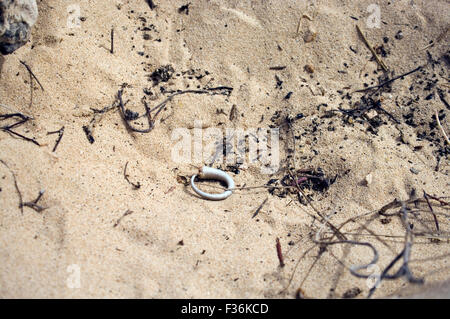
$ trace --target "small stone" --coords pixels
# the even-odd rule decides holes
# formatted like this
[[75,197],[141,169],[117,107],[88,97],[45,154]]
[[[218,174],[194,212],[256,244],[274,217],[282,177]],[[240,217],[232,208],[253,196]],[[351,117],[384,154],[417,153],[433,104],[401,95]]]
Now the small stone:
[[413,167],[410,168],[411,173],[412,173],[416,175],[420,174],[419,173],[419,171]]
[[365,185],[368,186],[372,183],[373,179],[373,177],[371,173],[369,173],[365,178]]
[[31,33],[31,29],[38,17],[38,8],[35,0],[0,0],[0,53],[4,55],[10,54],[22,46],[26,44],[30,37]]
[[311,74],[314,73],[314,67],[311,65],[308,64],[304,66],[305,71]]
[[373,119],[378,116],[378,114],[376,110],[373,109],[369,111],[366,114],[367,118],[369,119]]
[[316,36],[317,36],[317,32],[314,31],[314,29],[311,29],[311,28],[307,30],[303,38],[303,39],[305,43],[309,43],[315,40]]
[[306,295],[304,293],[301,288],[297,288],[299,289],[296,292],[296,299],[307,299]]
[[400,29],[395,36],[395,38],[399,40],[403,39],[403,37],[404,37],[402,32]]

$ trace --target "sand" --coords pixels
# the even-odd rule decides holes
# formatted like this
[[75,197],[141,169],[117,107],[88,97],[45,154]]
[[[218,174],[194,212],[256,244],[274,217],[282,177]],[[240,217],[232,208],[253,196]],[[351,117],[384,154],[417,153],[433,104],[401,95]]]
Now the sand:
[[[177,11],[186,1],[153,1],[158,5],[152,11],[144,0],[78,1],[81,16],[80,27],[68,28],[77,9],[61,1],[39,1],[39,18],[29,43],[14,54],[0,58],[0,97],[2,114],[17,111],[34,118],[15,130],[37,140],[40,146],[0,131],[0,159],[11,168],[0,164],[0,298],[295,298],[298,288],[308,298],[339,298],[353,289],[359,299],[370,293],[366,279],[354,277],[346,267],[370,262],[373,253],[366,247],[333,244],[324,251],[310,239],[322,225],[313,207],[299,203],[294,193],[282,198],[263,189],[240,190],[224,201],[214,202],[201,199],[179,181],[196,173],[202,162],[179,163],[170,155],[175,144],[171,135],[178,127],[191,131],[198,119],[204,128],[257,128],[280,127],[281,170],[272,176],[261,172],[259,163],[243,165],[236,174],[229,170],[237,185],[256,186],[287,175],[286,167],[322,169],[326,176],[337,178],[326,191],[309,191],[314,208],[337,225],[357,215],[376,211],[394,199],[407,200],[414,189],[420,199],[425,191],[440,197],[449,196],[448,148],[438,126],[430,127],[436,111],[440,111],[442,128],[450,133],[448,111],[436,92],[438,87],[449,102],[448,69],[443,55],[448,54],[449,1],[380,1],[380,28],[368,28],[370,1],[191,1],[188,14]],[[374,46],[381,45],[388,51],[383,61],[397,76],[424,64],[424,69],[392,83],[392,90],[381,93],[382,107],[400,121],[398,125],[381,112],[383,124],[372,134],[367,123],[347,122],[337,108],[351,109],[364,93],[352,93],[366,85],[376,85],[383,72],[355,30],[357,23]],[[82,127],[90,124],[93,112],[112,105],[123,82],[129,84],[123,93],[126,107],[142,114],[144,89],[153,92],[146,100],[152,107],[168,97],[159,87],[170,90],[225,86],[234,88],[230,96],[187,94],[172,99],[149,133],[128,132],[116,108],[102,115],[92,132],[94,143],[90,144]],[[449,222],[446,208],[435,207],[440,228],[439,237],[415,236],[410,265],[413,274],[431,285],[450,279],[449,258]],[[405,230],[399,217],[380,218],[375,213],[343,227],[349,239],[373,243],[380,255],[377,265],[381,271],[403,249]],[[403,278],[382,282],[373,297],[385,297],[416,286]],[[166,64],[174,68],[173,78],[154,87],[148,75]],[[414,229],[437,234],[432,214],[423,208]],[[35,199],[40,190],[46,190],[38,204],[47,209],[39,212],[25,206],[21,212],[12,172],[25,203]],[[29,65],[45,90],[33,81],[33,100],[30,106],[30,77],[20,60]],[[285,266],[280,268],[275,239],[280,240]],[[56,150],[52,152],[58,134],[46,134],[63,128],[65,132]],[[297,136],[293,159],[286,161],[293,135]],[[140,185],[137,190],[123,178],[126,162],[129,180]],[[414,126],[404,123],[414,107]],[[114,55],[110,51],[110,32],[114,27]],[[430,91],[423,90],[430,79],[436,82]],[[267,202],[253,219],[254,212],[267,197]],[[286,127],[286,117],[294,118],[303,114]],[[309,74],[304,65],[310,65],[315,71]],[[287,66],[282,70],[268,70],[275,66]],[[375,237],[370,234],[383,234],[395,237]],[[437,62],[432,66],[427,51]],[[443,154],[437,166],[438,150]],[[342,97],[351,92],[351,101]],[[364,223],[371,232],[359,228]],[[234,104],[235,116],[229,119]]]

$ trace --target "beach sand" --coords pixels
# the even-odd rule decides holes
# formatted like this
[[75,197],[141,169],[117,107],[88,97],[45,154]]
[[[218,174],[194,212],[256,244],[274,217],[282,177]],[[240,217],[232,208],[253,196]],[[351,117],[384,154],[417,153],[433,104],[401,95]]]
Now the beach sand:
[[[303,297],[316,298],[367,297],[371,280],[352,276],[348,267],[370,263],[374,255],[369,247],[346,244],[318,245],[312,241],[317,231],[329,239],[333,230],[324,224],[318,212],[336,226],[356,217],[340,229],[348,240],[371,243],[377,250],[380,258],[371,270],[380,272],[404,249],[405,228],[398,214],[402,205],[388,211],[395,216],[381,217],[376,211],[394,200],[406,201],[412,194],[423,200],[423,192],[449,200],[449,148],[434,117],[438,110],[443,131],[450,132],[449,110],[439,96],[449,102],[449,1],[379,1],[379,7],[370,7],[374,0],[296,1],[192,1],[187,10],[179,10],[187,1],[154,1],[158,7],[151,10],[145,0],[68,1],[38,1],[39,18],[28,44],[0,60],[0,114],[19,112],[33,118],[14,130],[37,141],[40,146],[2,131],[0,136],[0,188],[0,298],[295,298],[300,287]],[[199,120],[203,128],[280,128],[280,170],[272,175],[261,171],[262,163],[245,163],[237,170],[218,163],[212,165],[228,171],[238,186],[258,186],[287,175],[288,169],[322,173],[333,182],[323,190],[306,189],[312,204],[299,202],[296,192],[262,189],[237,190],[227,200],[215,202],[201,199],[182,183],[204,164],[201,160],[182,163],[171,154],[176,143],[171,136],[178,128],[190,132]],[[410,206],[410,220],[416,232],[409,265],[412,274],[429,285],[450,280],[449,209],[432,200],[440,231],[425,203]],[[144,114],[143,96],[151,109],[168,97],[168,91],[223,86],[233,88],[231,95],[187,94],[174,97],[157,117],[152,130],[146,134],[128,131],[116,107],[97,115],[94,129],[89,125],[96,111],[114,104],[119,90],[126,83],[122,96],[128,109]],[[420,70],[398,80],[374,95],[382,109],[371,109],[364,121],[347,117],[340,109],[355,109],[366,92],[353,92],[379,83],[383,72],[355,29],[358,24],[389,69],[391,78],[423,66]],[[372,296],[383,297],[418,287],[403,277],[395,280],[384,280]],[[37,204],[46,209],[40,212],[28,207],[20,208],[14,177],[24,202],[33,201],[42,189],[46,191]],[[150,74],[169,64],[174,71],[168,82],[153,82]],[[33,79],[32,100],[30,104],[30,74],[20,61],[26,62],[45,90]],[[52,151],[59,134],[47,134],[63,127],[64,133],[56,150]],[[275,243],[278,237],[285,266],[281,268]],[[89,126],[94,142],[90,143],[82,126]],[[124,178],[125,163],[129,181],[141,186],[137,189]],[[114,53],[110,53],[112,28],[114,32]],[[266,199],[257,216],[251,218]]]

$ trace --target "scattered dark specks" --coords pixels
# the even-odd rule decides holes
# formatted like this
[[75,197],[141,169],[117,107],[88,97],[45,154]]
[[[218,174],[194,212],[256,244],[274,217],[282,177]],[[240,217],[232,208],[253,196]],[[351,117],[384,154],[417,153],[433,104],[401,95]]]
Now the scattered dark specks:
[[283,98],[286,100],[290,99],[293,93],[292,91],[290,92],[288,92],[286,96]]
[[282,89],[282,87],[283,81],[276,75],[275,74],[276,84],[276,88],[281,89]]
[[161,67],[156,70],[149,76],[155,86],[161,82],[168,82],[169,80],[172,76],[174,72],[174,68],[170,65],[166,65]]
[[155,2],[154,4],[153,0],[146,0],[146,1],[152,11],[154,9],[156,8]]
[[430,94],[424,98],[426,99],[424,100],[429,100],[433,99],[434,95],[432,92],[431,94]]
[[178,11],[180,14],[185,13],[187,16],[189,13],[189,7],[190,3],[188,3],[184,5],[179,8]]
[[355,298],[356,297],[362,292],[360,288],[356,287],[355,287],[348,290],[343,294],[342,298],[347,299]]

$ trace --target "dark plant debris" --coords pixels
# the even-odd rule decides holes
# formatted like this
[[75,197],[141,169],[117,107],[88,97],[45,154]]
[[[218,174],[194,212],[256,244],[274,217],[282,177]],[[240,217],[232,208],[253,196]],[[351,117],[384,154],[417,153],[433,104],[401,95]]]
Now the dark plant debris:
[[128,162],[126,162],[126,165],[125,163],[123,174],[126,181],[131,185],[132,185],[133,189],[139,189],[141,186],[140,182],[134,183],[129,180],[129,175],[127,174],[127,170]]
[[153,85],[155,86],[162,82],[167,82],[170,80],[174,73],[174,68],[170,65],[164,65],[166,66],[162,66],[149,75],[149,79],[153,81]]
[[[341,112],[344,116],[345,123],[350,124],[354,122],[367,123],[369,132],[374,134],[378,134],[378,129],[381,125],[388,124],[381,118],[380,114],[384,114],[390,120],[396,124],[400,124],[399,120],[390,113],[383,108],[380,99],[370,97],[366,96],[362,96],[360,101],[355,103],[354,108],[350,109],[344,109],[340,107],[336,110],[332,110],[325,113],[324,117],[330,116],[335,112]],[[375,111],[375,115],[369,115],[370,111]]]
[[56,131],[48,132],[47,135],[58,134],[58,136],[54,146],[52,150],[52,152],[55,152],[64,134],[64,125],[62,128]]
[[187,15],[189,15],[189,7],[191,3],[187,3],[187,4],[181,6],[178,10],[178,11],[180,14],[185,13]]
[[151,10],[155,9],[156,7],[156,5],[153,0],[145,0],[146,2],[149,6]]
[[10,172],[13,178],[14,186],[17,193],[19,199],[19,203],[18,208],[20,208],[22,215],[23,213],[23,197],[21,192],[18,186],[17,179],[17,178],[13,170],[9,167],[7,163],[1,159],[0,158],[0,163],[2,163]]
[[290,174],[284,175],[280,180],[276,179],[271,179],[265,184],[268,186],[284,186],[280,188],[274,187],[268,187],[269,193],[278,197],[283,198],[287,197],[288,194],[296,194],[299,200],[303,205],[307,205],[309,201],[313,199],[308,195],[308,199],[304,199],[302,194],[296,190],[297,185],[302,191],[307,190],[311,192],[323,193],[328,190],[331,185],[335,182],[337,176],[331,177],[327,177],[321,168],[315,169],[317,170],[309,169],[299,170],[293,174],[295,181]]
[[28,202],[24,202],[22,205],[22,207],[28,207],[34,210],[39,213],[40,213],[46,209],[48,208],[38,205],[39,200],[40,200],[43,195],[45,191],[41,190],[38,195],[36,199],[32,201]]
[[343,294],[342,298],[347,299],[351,299],[357,297],[362,292],[360,288],[356,287],[355,287],[348,290]]
[[283,268],[285,266],[284,259],[282,252],[282,250],[279,238],[277,236],[276,241],[276,246],[277,256],[279,260],[280,267]]
[[133,211],[132,211],[128,209],[129,210],[126,210],[124,214],[117,220],[113,226],[113,228],[117,227],[125,216],[127,216],[133,213]]
[[252,218],[254,218],[258,215],[262,208],[266,203],[268,199],[267,197],[259,206],[256,210],[252,216]]
[[10,134],[21,138],[38,146],[40,146],[40,145],[34,138],[30,138],[23,135],[13,130],[13,128],[16,128],[24,124],[30,120],[31,120],[31,118],[21,113],[11,113],[7,114],[0,114],[0,122],[5,121],[10,119],[13,120],[17,120],[14,123],[5,125],[0,127],[0,130],[2,130]]

